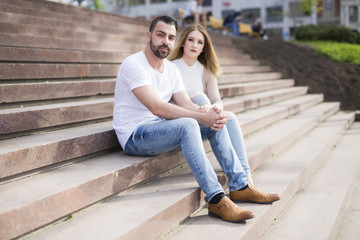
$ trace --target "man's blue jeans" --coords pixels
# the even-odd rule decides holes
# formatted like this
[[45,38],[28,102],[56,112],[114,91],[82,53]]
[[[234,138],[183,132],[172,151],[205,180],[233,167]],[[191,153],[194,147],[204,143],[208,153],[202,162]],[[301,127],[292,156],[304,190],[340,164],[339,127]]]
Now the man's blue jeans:
[[202,139],[209,139],[211,145],[214,153],[223,170],[229,179],[228,183],[230,191],[235,191],[241,189],[247,185],[246,175],[232,146],[230,140],[227,130],[223,129],[219,131],[215,131],[203,125],[199,124],[195,119],[189,118],[183,118],[168,120],[158,118],[158,119],[141,124],[133,133],[125,145],[125,152],[132,155],[145,155],[143,156],[155,155],[181,148],[188,163],[200,187],[206,195],[205,200],[206,202],[210,201],[212,197],[219,193],[224,191],[217,179],[217,176],[211,164],[206,155],[203,145]]

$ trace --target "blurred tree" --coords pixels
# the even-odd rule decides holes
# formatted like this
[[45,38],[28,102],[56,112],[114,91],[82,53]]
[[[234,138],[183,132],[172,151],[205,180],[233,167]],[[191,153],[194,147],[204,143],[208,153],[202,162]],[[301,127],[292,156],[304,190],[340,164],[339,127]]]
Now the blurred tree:
[[306,13],[307,14],[311,15],[314,11],[314,9],[316,13],[322,10],[322,8],[319,3],[322,1],[320,0],[296,0],[299,4],[300,9]]
[[93,5],[95,8],[95,9],[100,11],[104,11],[104,8],[100,0],[91,0],[93,1]]

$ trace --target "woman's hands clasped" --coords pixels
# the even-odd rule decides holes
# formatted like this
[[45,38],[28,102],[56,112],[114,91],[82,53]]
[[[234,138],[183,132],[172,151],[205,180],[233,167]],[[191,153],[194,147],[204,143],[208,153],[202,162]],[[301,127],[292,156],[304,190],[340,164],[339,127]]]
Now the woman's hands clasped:
[[200,112],[205,113],[208,117],[205,125],[216,131],[222,130],[221,129],[225,126],[227,122],[227,118],[225,113],[218,107],[215,105],[204,105],[199,108],[199,110]]

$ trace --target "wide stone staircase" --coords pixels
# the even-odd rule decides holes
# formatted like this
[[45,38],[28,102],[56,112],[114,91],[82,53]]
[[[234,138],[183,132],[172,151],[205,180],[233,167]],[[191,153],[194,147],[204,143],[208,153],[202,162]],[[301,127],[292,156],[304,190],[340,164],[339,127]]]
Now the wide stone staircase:
[[[263,191],[281,193],[281,200],[270,205],[240,204],[243,208],[255,211],[256,217],[241,224],[232,224],[208,216],[203,196],[180,150],[153,157],[138,157],[126,155],[119,146],[112,127],[113,96],[117,70],[126,56],[144,49],[149,22],[40,0],[0,0],[0,239],[220,239],[322,239],[353,236],[348,232],[355,231],[358,223],[350,206],[359,210],[355,200],[360,195],[356,189],[359,179],[359,156],[360,124],[354,121],[356,113],[340,111],[338,102],[323,102],[322,94],[307,94],[307,86],[295,86],[295,79],[286,79],[233,46],[232,38],[211,34],[224,73],[218,83],[226,110],[235,112],[242,127],[255,185]],[[211,151],[209,143],[205,141],[204,146],[223,186],[227,190],[227,180]],[[318,235],[311,235],[316,230]]]

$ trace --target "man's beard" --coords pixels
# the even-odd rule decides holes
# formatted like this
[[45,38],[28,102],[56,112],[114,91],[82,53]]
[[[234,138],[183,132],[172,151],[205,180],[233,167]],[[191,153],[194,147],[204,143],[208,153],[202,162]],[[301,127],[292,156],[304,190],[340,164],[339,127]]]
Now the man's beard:
[[[156,56],[161,59],[163,59],[167,57],[170,53],[171,51],[169,47],[165,45],[155,46],[152,41],[152,39],[150,39],[150,47],[155,56]],[[168,51],[164,52],[159,49],[162,48],[167,48]]]

